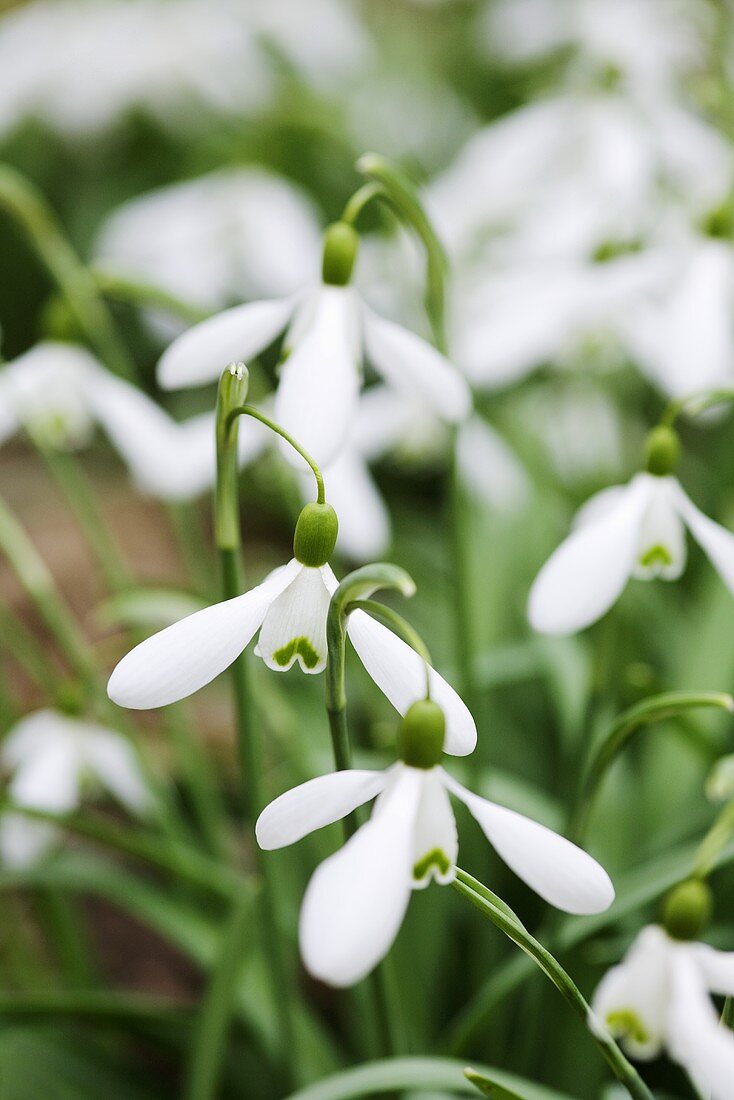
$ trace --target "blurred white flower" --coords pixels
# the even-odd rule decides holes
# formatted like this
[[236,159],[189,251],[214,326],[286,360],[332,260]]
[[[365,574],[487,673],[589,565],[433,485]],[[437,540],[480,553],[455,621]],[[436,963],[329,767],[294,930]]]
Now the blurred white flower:
[[[275,671],[286,671],[297,661],[303,673],[319,674],[326,665],[326,620],[330,598],[339,584],[329,566],[306,566],[295,557],[286,565],[273,570],[263,582],[244,594],[198,611],[140,643],[118,663],[110,678],[107,693],[116,704],[133,709],[161,707],[191,695],[224,671],[244,650],[259,629],[260,634],[255,652]],[[354,611],[349,618],[348,632],[352,645],[369,674],[397,710],[402,713],[425,693],[425,665],[416,652],[394,633],[362,611]],[[472,751],[476,742],[476,727],[470,712],[454,690],[435,670],[430,670],[431,690],[447,714],[447,751],[460,756]]]
[[[151,796],[143,777],[139,761],[129,742],[118,733],[98,725],[48,709],[38,711],[20,720],[7,735],[0,748],[0,764],[12,774],[6,791],[12,804],[61,815],[79,808],[89,784],[93,790],[103,788],[132,814],[142,815],[151,807]],[[0,853],[4,862],[12,866],[23,866],[33,862],[45,853],[57,839],[58,829],[52,824],[9,811],[0,816]]]
[[296,185],[262,168],[225,168],[207,175],[150,192],[124,203],[103,223],[94,249],[95,261],[114,272],[157,285],[184,300],[210,310],[220,309],[235,300],[290,294],[318,274],[319,223],[313,205]]
[[734,995],[734,953],[718,951],[703,943],[674,940],[660,926],[648,926],[638,935],[622,963],[608,972],[597,989],[592,1002],[592,1011],[620,1041],[634,1059],[653,1059],[665,1048],[673,1059],[684,1067],[701,1090],[713,1100],[730,1100],[734,1094],[734,1034],[722,1024],[709,994]]
[[[169,389],[201,384],[216,379],[227,362],[250,359],[269,346],[285,329],[284,357],[275,403],[275,418],[321,466],[329,466],[346,443],[357,410],[362,381],[362,362],[365,357],[392,387],[414,400],[418,396],[448,422],[459,422],[471,408],[471,397],[464,379],[445,357],[416,334],[371,312],[352,285],[320,284],[289,298],[252,302],[226,311],[193,327],[172,343],[159,362],[158,375],[161,385]],[[294,462],[292,449],[286,446],[283,453]],[[302,460],[296,455],[297,465],[303,467]]]
[[[586,391],[573,384],[561,392],[545,387],[535,387],[518,406],[528,430],[543,443],[553,468],[562,481],[570,487],[593,479],[602,482],[619,473],[623,465],[623,423],[619,411],[602,389]],[[630,420],[628,416],[624,427],[630,429]]]
[[574,46],[571,77],[579,66],[586,75],[603,75],[611,71],[624,82],[626,90],[638,94],[659,94],[681,79],[704,59],[706,48],[707,14],[702,5],[685,0],[573,0],[501,0],[482,13],[480,28],[492,53],[514,62],[530,62],[563,47]]
[[675,477],[639,473],[628,485],[611,487],[592,497],[578,513],[573,531],[543,566],[531,589],[528,610],[531,625],[541,633],[568,634],[583,629],[601,617],[620,596],[630,577],[646,580],[657,578],[672,580],[680,576],[686,564],[685,530],[686,526],[706,553],[730,590],[734,592],[734,535],[707,517],[696,508]]
[[455,877],[459,843],[449,793],[464,802],[499,855],[525,882],[551,904],[568,912],[587,914],[607,909],[615,894],[606,871],[586,853],[561,836],[522,815],[472,794],[439,767],[417,767],[401,762],[385,771],[343,771],[315,778],[280,796],[261,813],[255,828],[260,847],[273,850],[293,843],[311,832],[338,820],[378,795],[371,819],[336,853],[320,865],[310,881],[302,906],[299,931],[301,951],[306,967],[314,976],[335,986],[348,986],[360,980],[384,957],[398,933],[413,889],[426,888],[432,879],[444,885]]
[[[168,500],[193,498],[214,484],[216,461],[213,414],[204,414],[179,423],[133,385],[111,374],[82,346],[44,341],[0,369],[0,445],[22,427],[43,447],[76,450],[90,444],[95,424],[99,424],[122,457],[139,488],[153,495]],[[251,461],[267,441],[266,433],[255,423],[245,426],[239,437],[240,462]]]
[[247,113],[264,105],[276,90],[277,68],[264,45],[269,42],[287,60],[301,79],[326,89],[347,76],[354,80],[371,59],[371,44],[353,6],[333,0],[312,0],[307,9],[299,0],[271,0],[243,4],[233,0],[41,0],[35,0],[5,13],[0,20],[0,130],[8,130],[25,118],[36,116],[71,137],[98,133],[138,106],[148,108],[170,125],[191,127],[194,105],[218,112]]

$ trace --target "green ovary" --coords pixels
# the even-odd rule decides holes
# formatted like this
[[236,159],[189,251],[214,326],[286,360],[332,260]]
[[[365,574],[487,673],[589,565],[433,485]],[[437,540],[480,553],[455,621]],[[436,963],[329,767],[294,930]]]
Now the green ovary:
[[644,567],[648,567],[657,565],[663,567],[670,566],[673,561],[671,554],[664,545],[658,544],[649,548],[640,558],[640,564]]
[[607,1025],[613,1034],[641,1045],[647,1043],[650,1037],[642,1022],[632,1009],[620,1009],[609,1013],[606,1018]]
[[413,876],[415,880],[420,881],[424,879],[431,867],[436,866],[440,874],[444,875],[448,872],[451,865],[450,861],[444,851],[439,848],[435,848],[422,857],[414,866],[413,871]]
[[287,667],[296,656],[300,656],[303,663],[309,669],[316,667],[319,661],[319,655],[306,637],[302,636],[294,639],[273,653],[273,659],[279,666]]

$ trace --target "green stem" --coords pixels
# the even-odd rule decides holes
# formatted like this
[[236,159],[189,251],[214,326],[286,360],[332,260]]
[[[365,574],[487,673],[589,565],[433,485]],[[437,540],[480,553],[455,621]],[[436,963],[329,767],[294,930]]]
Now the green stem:
[[325,501],[325,494],[324,481],[320,468],[316,462],[284,428],[254,406],[248,405],[242,405],[230,410],[227,428],[229,429],[236,418],[242,415],[248,416],[260,422],[282,438],[300,455],[309,466],[315,477],[317,488],[317,502],[322,505]]
[[184,1096],[188,1100],[206,1100],[217,1095],[218,1084],[226,1048],[227,1035],[233,1021],[233,1010],[242,963],[245,942],[251,917],[250,899],[246,897],[246,905],[236,901],[233,905],[228,924],[222,935],[222,945],[212,971],[204,1002],[198,1016],[188,1067]]
[[695,856],[693,873],[695,877],[704,879],[709,877],[716,866],[721,854],[729,842],[734,832],[734,799],[724,806],[720,813],[701,842]]
[[550,980],[580,1018],[585,1028],[618,1079],[634,1100],[653,1100],[652,1094],[611,1036],[594,1020],[591,1008],[571,978],[547,949],[501,908],[491,902],[488,897],[476,892],[458,874],[452,885],[457,892],[477,908],[529,956]]
[[56,218],[35,186],[22,175],[7,165],[0,165],[0,205],[23,229],[60,291],[66,303],[84,334],[108,367],[116,373],[131,380],[136,380],[137,373],[134,362],[119,337],[109,312],[100,297],[94,278],[82,263],[61,229]]
[[446,498],[450,547],[450,559],[453,578],[455,645],[458,668],[458,690],[477,719],[478,702],[475,677],[475,649],[473,629],[473,605],[464,522],[464,503],[456,458],[456,440],[453,432],[451,465],[447,475]]
[[89,1019],[93,1022],[99,1019],[112,1020],[126,1025],[132,1022],[179,1024],[190,1015],[189,1007],[161,998],[153,998],[134,993],[120,993],[107,991],[69,990],[64,992],[53,991],[0,993],[0,1016],[6,1021],[10,1019],[28,1020],[45,1019],[57,1021],[60,1016],[70,1016]]
[[666,407],[659,423],[668,427],[672,427],[679,415],[686,411],[690,416],[695,416],[709,408],[720,404],[734,401],[734,389],[728,388],[722,388],[689,395],[670,401]]
[[341,221],[353,226],[366,206],[375,198],[384,198],[387,202],[387,196],[382,185],[377,182],[371,182],[363,185],[352,195],[345,206],[342,214]]
[[590,814],[602,782],[613,762],[635,736],[647,725],[674,717],[687,710],[703,707],[717,707],[731,712],[734,708],[734,698],[728,694],[711,692],[669,692],[647,699],[627,710],[616,720],[593,752],[582,778],[580,793],[566,833],[577,843],[584,834]]
[[[217,468],[214,509],[215,536],[220,558],[223,600],[241,596],[244,586],[240,547],[240,526],[237,469],[238,415],[247,392],[248,378],[245,366],[234,366],[224,371],[219,384],[216,420]],[[285,1075],[289,1080],[293,1076],[291,1068],[295,1063],[295,1035],[290,984],[284,962],[277,912],[275,883],[272,864],[255,844],[254,849],[258,872],[262,885],[258,898],[262,941],[267,960]],[[251,824],[266,803],[262,781],[263,771],[259,740],[253,728],[247,657],[244,651],[230,666],[234,700],[242,802],[244,820]],[[230,1022],[235,1010],[235,986],[219,979],[216,965],[200,1019],[200,1028],[206,1028],[210,1045],[216,1056],[212,1057],[200,1044],[197,1059],[207,1059],[201,1068],[194,1060],[190,1070],[192,1081],[203,1082],[197,1100],[209,1100],[216,1095]],[[237,917],[233,910],[232,925],[237,928]],[[222,951],[227,952],[232,948],[226,941]]]

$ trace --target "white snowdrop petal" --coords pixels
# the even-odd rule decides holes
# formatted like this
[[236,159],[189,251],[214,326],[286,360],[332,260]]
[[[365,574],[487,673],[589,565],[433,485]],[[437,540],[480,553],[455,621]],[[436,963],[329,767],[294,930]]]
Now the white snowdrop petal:
[[4,865],[12,868],[27,867],[38,861],[53,845],[56,840],[61,834],[55,825],[38,820],[34,820],[18,813],[5,812],[0,819],[0,857]]
[[[275,418],[318,463],[325,467],[337,457],[346,440],[356,415],[361,379],[359,319],[354,291],[348,287],[322,287],[309,312],[308,322],[296,316],[296,329],[288,334],[288,344],[292,349],[283,363],[275,403]],[[283,441],[282,451],[285,458],[299,469],[304,467],[303,460]]]
[[468,791],[446,774],[446,782],[450,790],[465,803],[500,856],[516,874],[549,903],[567,912],[584,915],[600,912],[609,907],[614,897],[614,889],[607,873],[590,855],[562,836],[522,815],[481,798]]
[[[354,648],[369,674],[397,710],[403,715],[415,701],[425,697],[425,665],[421,657],[405,642],[386,627],[361,611],[355,611],[349,616],[348,633]],[[467,755],[475,749],[477,734],[475,722],[467,706],[452,687],[432,668],[430,674],[431,697],[443,708],[446,720],[445,752],[454,755]]]
[[170,345],[159,361],[157,372],[158,383],[165,389],[175,389],[207,383],[217,379],[230,362],[248,360],[267,348],[285,328],[296,305],[293,298],[253,302],[224,311],[187,330]]
[[684,525],[675,507],[674,498],[674,480],[667,478],[657,478],[655,488],[644,514],[640,532],[637,558],[632,575],[639,579],[648,579],[659,577],[668,580],[677,579],[684,571],[687,555]]
[[602,516],[575,529],[549,558],[534,581],[529,597],[528,614],[532,626],[539,632],[553,634],[568,634],[585,628],[602,616],[620,595],[630,577],[636,558],[643,515],[651,493],[650,481],[644,474],[631,482],[624,494]]
[[421,777],[415,769],[401,768],[376,805],[371,818],[344,847],[320,865],[311,879],[304,898],[299,925],[300,948],[305,966],[313,976],[334,986],[350,986],[366,976],[386,954],[399,931],[411,894],[413,851],[413,829],[421,788]]
[[104,788],[132,813],[142,814],[152,806],[152,795],[144,780],[140,761],[132,745],[119,734],[101,727],[89,725],[85,727],[83,752],[84,762],[97,777]]
[[717,950],[706,944],[698,943],[691,943],[690,951],[700,969],[709,990],[714,993],[729,996],[734,995],[734,952],[726,952]]
[[669,951],[669,939],[659,926],[648,926],[639,934],[621,963],[608,971],[595,991],[592,1001],[592,1009],[605,1026],[618,1035],[626,1051],[635,1059],[646,1060],[657,1057],[664,1043],[668,997],[667,967]]
[[696,507],[675,479],[671,479],[673,487],[674,498],[680,514],[692,533],[707,555],[729,589],[734,593],[734,534],[705,515]]
[[364,314],[365,351],[370,362],[388,383],[414,399],[417,394],[446,422],[457,423],[467,416],[471,409],[471,393],[465,380],[456,367],[435,348],[416,334],[391,321],[384,319],[365,307]]
[[44,708],[23,717],[15,724],[3,740],[0,749],[0,760],[5,768],[14,770],[30,757],[66,735],[68,719],[52,709]]
[[145,709],[162,706],[184,698],[203,687],[230,665],[246,646],[259,627],[271,603],[288,584],[300,567],[298,563],[292,562],[270,574],[263,583],[241,596],[206,608],[183,619],[139,644],[119,662],[108,682],[108,696],[119,705],[133,709]]
[[696,1083],[714,1100],[731,1100],[734,1095],[734,1034],[722,1024],[708,996],[702,976],[687,949],[688,945],[677,945],[672,953],[671,972],[670,1005],[668,1015],[668,1044],[672,1057],[683,1065]]
[[530,478],[520,460],[499,433],[477,415],[473,415],[460,426],[457,434],[456,453],[457,466],[462,482],[475,499],[489,508],[508,515],[520,512],[528,505],[531,492]]
[[314,778],[279,796],[262,811],[256,823],[255,830],[258,843],[265,850],[277,849],[294,843],[310,833],[342,818],[380,793],[388,779],[387,773],[354,769],[337,772]]
[[11,801],[21,805],[60,814],[67,813],[79,804],[80,760],[74,738],[62,733],[56,740],[47,743],[38,750],[28,755],[17,767],[7,790]]
[[320,568],[307,567],[299,564],[300,568],[289,584],[270,605],[264,619],[255,652],[275,671],[287,671],[297,660],[304,673],[317,674],[325,668],[327,656],[326,639],[326,621],[330,597]]
[[447,884],[455,878],[458,853],[458,837],[455,819],[440,769],[433,769],[425,775],[414,828],[414,849],[413,888],[425,888],[434,879],[441,884]]

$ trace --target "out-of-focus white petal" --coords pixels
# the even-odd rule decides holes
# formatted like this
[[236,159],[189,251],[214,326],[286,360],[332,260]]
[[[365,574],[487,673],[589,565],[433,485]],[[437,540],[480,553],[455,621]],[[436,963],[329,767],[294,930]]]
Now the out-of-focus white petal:
[[714,1100],[730,1100],[734,1094],[734,1034],[722,1024],[710,1000],[701,974],[686,944],[676,944],[671,952],[670,1001],[668,1016],[668,1045],[672,1056],[684,1066],[698,1086]]
[[0,819],[0,857],[4,865],[11,867],[23,867],[30,866],[41,858],[54,843],[60,834],[56,826],[39,820],[34,820],[19,813],[5,812]]
[[707,987],[711,992],[727,996],[734,995],[734,952],[723,952],[701,943],[691,943],[689,947],[690,951],[702,973]]
[[385,320],[364,306],[364,334],[366,355],[374,367],[387,382],[413,399],[417,398],[427,404],[445,421],[455,424],[467,416],[471,408],[471,393],[465,380],[454,365],[434,347],[414,333],[391,321]]
[[553,634],[568,634],[585,628],[603,615],[620,595],[630,577],[636,559],[643,516],[652,493],[653,479],[645,475],[638,475],[616,502],[603,516],[574,530],[551,556],[542,568],[532,586],[529,598],[528,613],[531,625],[539,632]]
[[[320,465],[326,467],[336,458],[346,441],[354,420],[361,383],[360,324],[357,301],[353,287],[323,286],[309,309],[307,320],[297,315],[286,340],[290,351],[283,364],[275,402],[275,418]],[[291,447],[283,442],[283,454],[291,464],[302,469],[304,462]]]
[[456,458],[459,474],[464,485],[475,498],[489,508],[507,514],[519,512],[528,504],[531,488],[528,474],[517,456],[497,432],[477,415],[473,415],[458,428],[456,446]]
[[706,516],[696,507],[675,479],[671,479],[676,504],[681,515],[694,537],[699,543],[729,589],[734,593],[734,534]]
[[[390,543],[391,529],[389,513],[365,461],[351,446],[347,446],[324,473],[328,499],[336,511],[339,521],[337,548],[348,557],[359,562],[375,561],[385,553]],[[307,474],[303,483],[306,499],[312,499],[313,489],[313,477]]]
[[243,595],[196,612],[139,644],[118,663],[108,682],[108,695],[118,705],[134,709],[145,709],[163,706],[188,696],[208,683],[231,664],[246,646],[261,624],[269,606],[302,567],[294,561],[270,574],[263,583]]
[[304,898],[299,925],[299,938],[304,964],[313,976],[334,986],[350,986],[368,974],[387,953],[401,925],[411,893],[413,854],[413,830],[423,779],[416,769],[400,767],[376,804],[371,818],[342,849],[321,864],[311,879]]
[[258,843],[265,850],[277,849],[294,843],[310,833],[342,818],[380,793],[389,779],[386,772],[353,769],[316,777],[279,796],[262,811],[256,823],[255,830]]
[[448,788],[465,803],[498,853],[517,875],[549,903],[567,912],[584,915],[600,912],[608,908],[614,898],[614,889],[606,871],[587,853],[568,840],[542,825],[516,812],[490,802],[470,792],[444,773]]
[[425,774],[414,829],[414,849],[413,888],[426,888],[433,878],[440,884],[447,884],[455,878],[458,853],[458,838],[455,819],[444,783],[441,770],[435,768]]
[[61,814],[69,812],[78,805],[81,764],[76,743],[66,730],[60,729],[56,739],[47,742],[21,762],[16,769],[8,787],[8,793],[12,802],[25,806]]
[[665,1040],[668,999],[668,963],[671,942],[659,926],[648,926],[639,934],[622,962],[608,971],[595,991],[592,1003],[593,1011],[611,1032],[618,1037],[629,1054],[636,1059],[653,1059],[659,1054]]
[[287,671],[297,661],[303,672],[311,674],[320,673],[325,668],[327,656],[326,635],[326,621],[330,598],[321,569],[302,565],[289,584],[270,605],[264,619],[255,652],[275,671]]
[[84,763],[100,782],[122,805],[134,814],[142,814],[151,807],[152,797],[143,777],[140,762],[131,744],[119,734],[99,726],[82,723],[79,731],[83,737],[82,758]]
[[2,742],[0,749],[0,761],[5,768],[12,771],[19,767],[26,759],[44,750],[44,748],[65,736],[67,720],[55,710],[44,708],[23,717],[14,725]]
[[175,389],[204,384],[216,380],[230,362],[248,360],[267,348],[286,327],[296,305],[295,298],[259,301],[232,308],[204,321],[188,330],[174,341],[160,359],[157,370],[158,383],[165,389]]
[[[386,627],[361,611],[355,611],[349,616],[348,633],[354,648],[369,674],[397,710],[402,714],[416,701],[425,696],[425,665],[421,657],[405,642]],[[476,744],[477,732],[474,720],[466,705],[455,691],[435,670],[430,669],[431,696],[444,712],[446,721],[445,751],[453,755],[466,755],[472,752]]]

